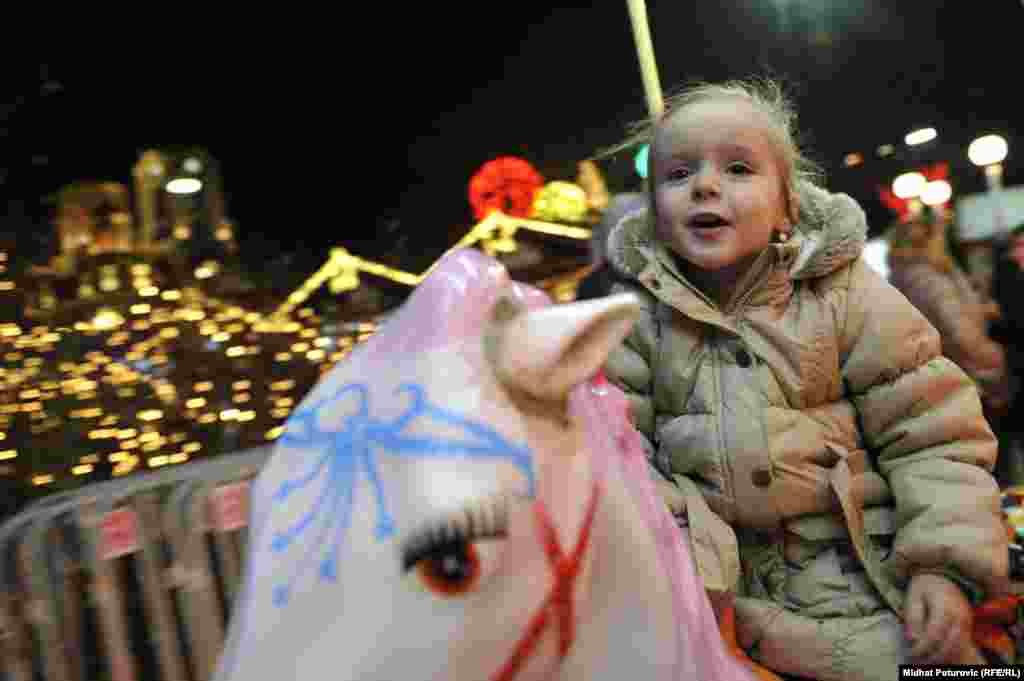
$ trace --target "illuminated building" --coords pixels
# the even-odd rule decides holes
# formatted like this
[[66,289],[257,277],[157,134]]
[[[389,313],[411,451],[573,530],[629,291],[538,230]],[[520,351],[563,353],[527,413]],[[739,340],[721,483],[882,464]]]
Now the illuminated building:
[[[195,233],[211,225],[228,226],[216,173],[193,153],[146,152],[136,171],[161,163],[158,174],[136,173],[136,187],[148,192],[161,181],[165,190],[146,200],[135,200],[138,217],[106,221],[122,230],[106,238],[91,202],[95,196],[116,197],[104,204],[123,209],[124,187],[78,185],[56,213],[63,255],[74,255],[60,266],[30,268],[24,276],[7,278],[0,271],[0,301],[19,301],[2,309],[19,311],[17,318],[0,318],[0,486],[29,498],[98,481],[264,444],[279,437],[285,421],[319,378],[375,330],[376,326],[432,269],[414,272],[356,255],[340,247],[298,288],[275,295],[271,286],[261,286],[257,296],[239,297],[226,281],[232,249],[234,235],[211,233],[205,247]],[[588,227],[512,217],[494,211],[451,247],[477,247],[505,262],[515,278],[536,283],[558,300],[571,300],[576,280],[586,272]],[[176,237],[169,225],[189,226],[187,238]],[[3,268],[11,253],[0,253]]]

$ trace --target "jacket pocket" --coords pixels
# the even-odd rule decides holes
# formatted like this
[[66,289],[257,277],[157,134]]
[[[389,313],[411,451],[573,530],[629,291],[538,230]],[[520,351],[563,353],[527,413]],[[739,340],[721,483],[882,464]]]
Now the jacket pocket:
[[771,484],[778,513],[785,518],[826,511],[833,507],[827,464],[831,463],[824,454],[827,449],[821,426],[799,410],[767,406],[764,411],[765,434],[771,471]]
[[772,459],[772,485],[776,492],[774,496],[778,510],[782,518],[789,518],[806,514],[825,511],[835,506],[833,502],[829,479],[828,469],[812,462],[804,461],[796,463]]

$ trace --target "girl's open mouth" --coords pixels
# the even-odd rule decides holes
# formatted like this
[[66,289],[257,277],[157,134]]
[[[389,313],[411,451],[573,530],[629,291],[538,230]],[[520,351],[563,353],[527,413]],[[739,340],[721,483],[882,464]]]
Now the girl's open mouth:
[[688,226],[695,229],[708,230],[713,230],[727,225],[730,223],[719,215],[711,213],[700,213],[691,217],[688,221]]

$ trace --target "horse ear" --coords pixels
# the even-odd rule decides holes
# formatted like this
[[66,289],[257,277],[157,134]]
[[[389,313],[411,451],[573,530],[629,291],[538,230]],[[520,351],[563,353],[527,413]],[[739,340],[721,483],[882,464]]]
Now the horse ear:
[[545,401],[562,401],[574,386],[591,377],[600,369],[609,354],[626,337],[640,314],[640,301],[634,294],[620,294],[590,301],[553,306],[521,312],[499,326],[500,341],[496,346],[495,368],[500,380],[506,385]]

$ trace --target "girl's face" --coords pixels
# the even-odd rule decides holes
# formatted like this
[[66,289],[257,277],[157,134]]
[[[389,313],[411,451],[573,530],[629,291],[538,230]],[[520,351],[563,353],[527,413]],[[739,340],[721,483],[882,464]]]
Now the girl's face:
[[784,195],[786,185],[778,155],[762,114],[740,98],[697,102],[671,115],[656,131],[651,153],[658,235],[677,256],[712,276],[734,281],[770,243],[774,230],[790,230]]

